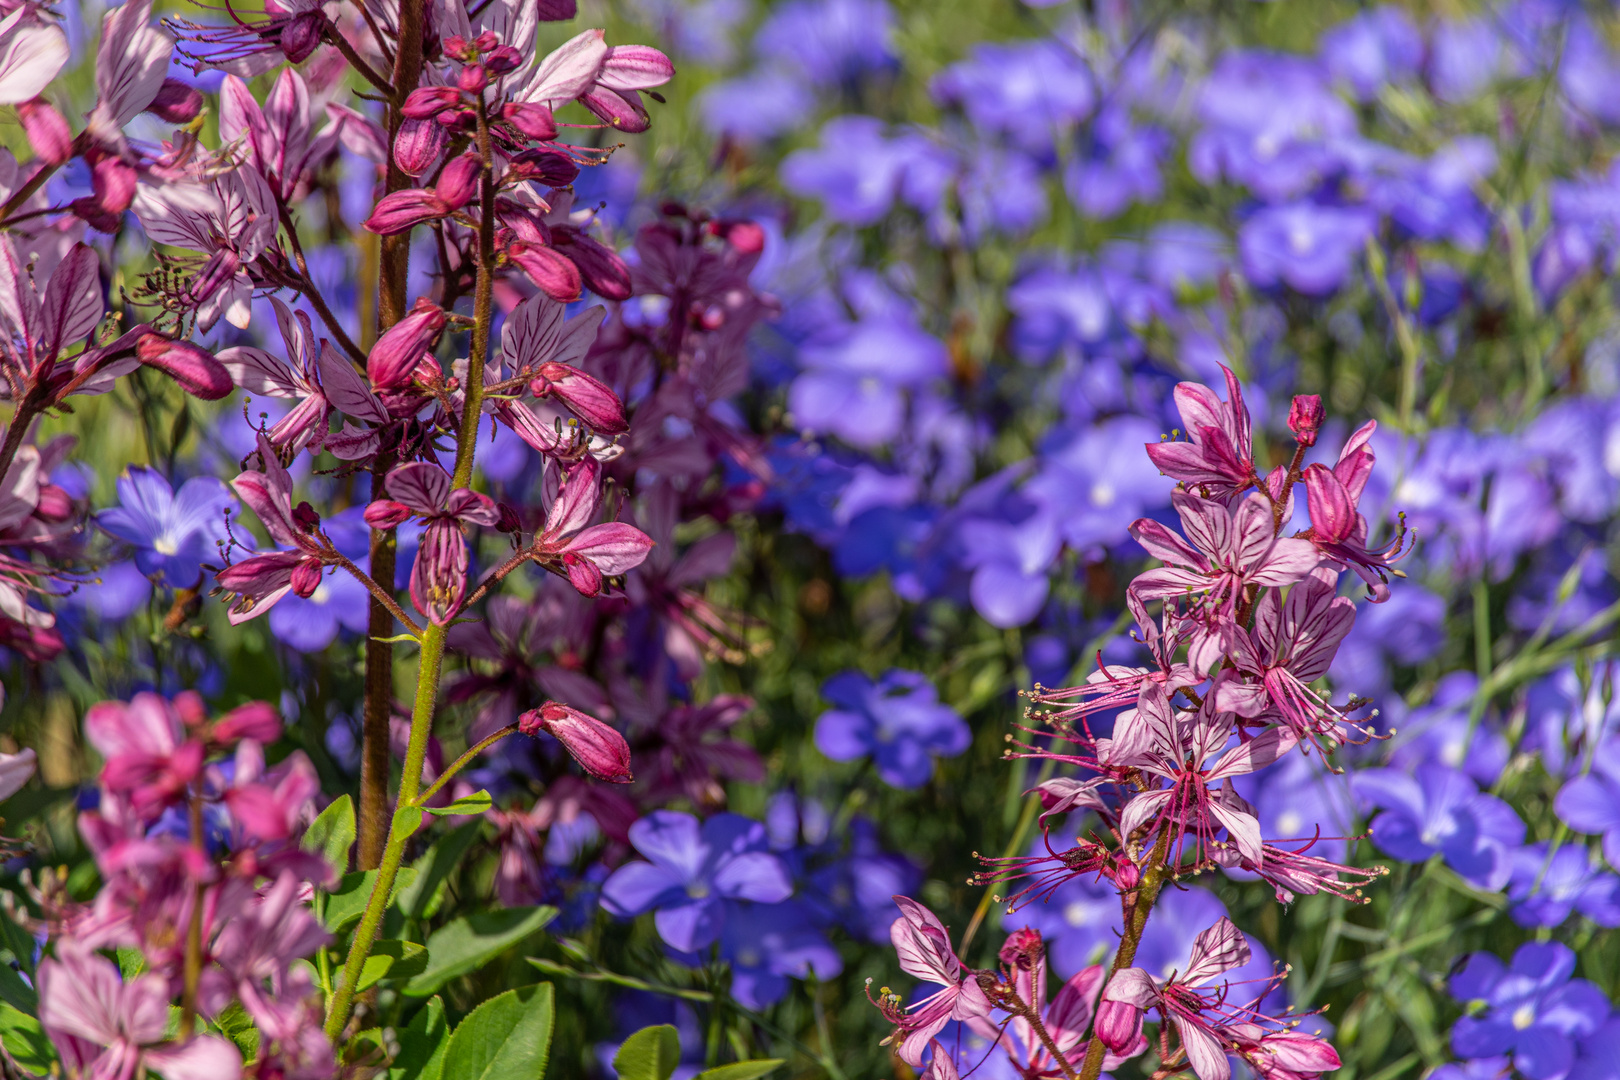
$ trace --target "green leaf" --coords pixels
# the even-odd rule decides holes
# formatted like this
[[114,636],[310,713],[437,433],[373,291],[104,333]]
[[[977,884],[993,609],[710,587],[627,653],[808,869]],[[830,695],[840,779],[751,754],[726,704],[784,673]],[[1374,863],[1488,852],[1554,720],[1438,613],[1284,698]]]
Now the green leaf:
[[411,1022],[399,1035],[400,1048],[388,1073],[388,1080],[440,1080],[446,1053],[450,1042],[450,1034],[441,999],[435,995],[413,1018]]
[[392,842],[402,843],[410,838],[420,826],[425,812],[420,807],[399,807],[395,813],[391,827],[390,838]]
[[356,838],[356,822],[350,795],[344,794],[328,805],[307,829],[301,841],[301,847],[305,850],[321,854],[339,875],[345,872],[349,864],[349,851]]
[[548,907],[496,909],[457,918],[434,932],[426,943],[430,956],[427,969],[409,982],[403,991],[410,996],[426,996],[435,992],[449,980],[477,969],[504,951],[543,928],[557,915],[556,909]]
[[16,970],[8,963],[0,963],[0,999],[22,1011],[31,1015],[37,1012],[38,1004],[37,992],[23,980]]
[[553,1023],[553,988],[548,982],[505,992],[481,1004],[455,1028],[444,1060],[443,1075],[458,1080],[541,1080],[546,1068]]
[[33,961],[35,945],[32,935],[21,927],[0,907],[0,943],[10,950],[23,972],[32,978],[34,971]]
[[426,807],[427,813],[439,816],[464,816],[484,813],[493,806],[492,798],[487,791],[480,790],[459,798],[450,804],[442,807]]
[[435,898],[442,884],[454,870],[481,833],[483,822],[475,821],[461,826],[437,840],[422,857],[411,865],[418,873],[412,886],[399,890],[399,904],[402,911],[411,918],[421,919],[429,915]]
[[252,1019],[238,1002],[234,1002],[221,1013],[214,1022],[221,1032],[237,1046],[245,1061],[252,1061],[257,1057],[260,1039],[258,1028]]
[[681,1048],[676,1028],[666,1024],[641,1029],[628,1037],[613,1058],[612,1063],[620,1080],[668,1080],[679,1063]]
[[0,1003],[0,1040],[6,1052],[21,1066],[33,1074],[48,1075],[57,1061],[56,1053],[37,1020],[5,1003]]
[[411,942],[394,939],[377,940],[363,966],[355,992],[363,991],[385,977],[394,980],[409,978],[419,973],[427,967],[428,951],[424,946]]
[[[333,892],[327,898],[324,922],[330,931],[337,933],[344,930],[361,916],[370,897],[378,876],[377,869],[344,875]],[[407,866],[398,871],[389,904],[396,902],[402,890],[409,886],[415,879],[415,871]]]
[[697,1075],[693,1080],[755,1080],[772,1072],[784,1063],[782,1059],[762,1059],[762,1060],[738,1062],[706,1070]]

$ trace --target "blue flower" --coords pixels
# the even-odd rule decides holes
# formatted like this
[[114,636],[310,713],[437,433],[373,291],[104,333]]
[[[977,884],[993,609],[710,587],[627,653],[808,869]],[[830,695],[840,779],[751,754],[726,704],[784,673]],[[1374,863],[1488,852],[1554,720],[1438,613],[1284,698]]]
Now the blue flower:
[[892,45],[894,14],[885,0],[792,0],[775,6],[755,37],[754,48],[767,68],[794,67],[814,85],[826,87],[853,87],[862,76],[893,67],[897,62]]
[[1515,903],[1511,913],[1515,921],[1524,926],[1559,926],[1577,909],[1597,924],[1608,927],[1620,926],[1620,879],[1602,870],[1588,850],[1568,843],[1552,853],[1548,843],[1540,842],[1520,849],[1513,854],[1509,896]]
[[1024,148],[1033,152],[1050,151],[1055,139],[1092,112],[1097,96],[1091,73],[1073,49],[1054,39],[997,44],[983,42],[973,47],[970,59],[953,65],[935,79],[931,90],[939,102],[960,106],[975,127],[986,134],[1007,136]]
[[824,684],[821,695],[838,707],[819,716],[815,731],[816,746],[828,757],[842,762],[871,755],[881,778],[894,788],[916,788],[932,777],[935,756],[955,756],[968,748],[972,733],[956,711],[938,701],[934,688],[923,674],[892,669],[875,684],[862,672],[850,671],[833,676]]
[[[220,559],[217,543],[226,540],[225,512],[235,506],[235,500],[223,483],[214,477],[195,477],[185,482],[177,494],[161,474],[145,466],[132,466],[116,481],[120,505],[101,512],[96,519],[103,530],[134,548],[136,565],[144,575],[161,575],[164,583],[173,588],[192,588],[200,583],[203,561]],[[244,531],[238,539],[249,539]]]
[[1361,208],[1320,205],[1304,201],[1263,208],[1242,225],[1239,235],[1239,251],[1245,274],[1251,283],[1263,289],[1283,284],[1307,296],[1322,296],[1333,293],[1346,283],[1375,223],[1372,214]]
[[1563,944],[1549,942],[1522,944],[1509,967],[1489,953],[1474,953],[1450,981],[1451,996],[1466,1002],[1479,1002],[1485,1007],[1483,1014],[1460,1017],[1452,1033],[1452,1047],[1460,1057],[1476,1058],[1512,1055],[1514,1067],[1529,1080],[1563,1080],[1575,1062],[1576,1040],[1596,1031],[1608,1017],[1609,1003],[1600,988],[1583,979],[1571,979],[1577,961],[1573,952]]
[[1336,79],[1348,84],[1360,100],[1370,101],[1388,84],[1408,80],[1418,73],[1423,57],[1423,41],[1420,33],[1409,17],[1396,6],[1380,6],[1366,11],[1326,32],[1319,42],[1319,54],[1324,64]]
[[804,979],[813,974],[818,980],[833,978],[843,971],[841,954],[815,925],[808,909],[792,900],[774,904],[737,904],[732,908],[720,938],[720,955],[730,963],[732,974],[731,994],[745,1007],[759,1011],[779,1001],[788,991],[788,977]]
[[659,810],[636,822],[628,831],[632,846],[649,861],[630,862],[617,869],[602,886],[602,908],[619,917],[633,917],[653,909],[659,934],[671,948],[685,953],[705,949],[717,940],[738,899],[772,904],[788,899],[793,888],[783,861],[769,852],[764,825],[732,813],[719,814],[703,823],[690,814]]
[[[314,592],[306,598],[291,594],[284,596],[269,613],[268,622],[272,635],[293,649],[307,653],[318,652],[332,643],[341,628],[354,633],[365,633],[368,627],[370,599],[368,591],[349,573],[340,569],[329,569]],[[366,569],[370,565],[367,553],[369,534],[361,518],[361,508],[355,507],[326,519],[323,526],[340,551]]]
[[1554,808],[1560,819],[1576,832],[1602,835],[1604,856],[1612,866],[1620,867],[1620,738],[1611,736],[1600,743],[1594,752],[1590,774],[1576,778],[1565,785],[1556,798]]
[[1351,787],[1358,797],[1383,811],[1371,821],[1372,840],[1385,853],[1407,862],[1421,863],[1437,853],[1443,855],[1448,866],[1477,888],[1494,891],[1506,884],[1512,869],[1511,852],[1523,841],[1524,825],[1512,808],[1495,797],[1480,792],[1468,775],[1444,765],[1432,763],[1420,766],[1413,775],[1387,768],[1369,769],[1353,777]]

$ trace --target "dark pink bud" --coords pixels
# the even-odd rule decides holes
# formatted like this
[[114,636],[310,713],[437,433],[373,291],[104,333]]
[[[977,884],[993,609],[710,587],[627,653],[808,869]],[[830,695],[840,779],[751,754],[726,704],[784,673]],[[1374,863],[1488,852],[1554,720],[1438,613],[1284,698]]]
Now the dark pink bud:
[[1113,859],[1114,866],[1113,877],[1116,887],[1123,891],[1128,891],[1136,888],[1140,881],[1140,872],[1136,863],[1130,859],[1128,855],[1123,852],[1117,852]]
[[372,214],[363,224],[367,230],[380,235],[394,235],[407,232],[419,224],[447,216],[453,209],[445,204],[435,192],[414,189],[390,193],[377,203]]
[[412,311],[382,335],[372,348],[367,360],[367,375],[373,387],[380,390],[395,390],[410,385],[414,372],[424,353],[428,352],[447,321],[443,310],[426,298],[419,298]]
[[536,286],[553,299],[566,303],[578,299],[582,289],[582,279],[579,268],[572,261],[552,247],[524,242],[511,244],[507,254],[510,261],[520,267]]
[[136,170],[118,158],[108,156],[96,161],[92,174],[92,185],[97,199],[104,210],[112,214],[121,214],[130,207],[136,187],[137,175]]
[[380,499],[369,503],[363,514],[364,519],[370,528],[380,530],[393,529],[411,518],[414,513],[402,503],[386,499]]
[[598,596],[602,591],[605,579],[600,569],[590,560],[574,552],[565,552],[562,556],[562,562],[569,581],[581,595],[588,597]]
[[393,147],[394,160],[401,170],[413,177],[421,177],[430,171],[443,152],[448,142],[448,135],[444,126],[433,120],[413,120],[407,119],[401,125]]
[[292,570],[290,582],[293,591],[296,595],[306,598],[312,595],[320,584],[323,572],[321,564],[312,560],[305,560]]
[[160,370],[171,376],[185,391],[203,400],[219,400],[231,393],[234,388],[229,372],[213,355],[189,343],[174,341],[150,332],[139,339],[136,351],[140,363]]
[[16,107],[30,145],[41,159],[53,165],[62,165],[72,156],[73,139],[71,131],[63,116],[41,98],[30,101],[19,103]]
[[318,512],[306,501],[301,501],[294,510],[292,516],[295,524],[301,529],[307,532],[312,531],[320,524],[321,518]]
[[485,53],[495,48],[499,43],[499,39],[494,32],[486,30],[478,35],[471,43],[473,49],[478,53]]
[[555,396],[564,403],[588,426],[600,433],[609,435],[623,433],[629,430],[622,402],[608,386],[595,378],[566,364],[552,362],[543,365],[531,383],[531,392],[538,397]]
[[623,736],[610,726],[574,708],[549,700],[539,708],[523,713],[518,720],[520,733],[533,736],[543,731],[558,739],[587,772],[599,779],[617,783],[627,783],[632,779],[629,747]]
[[195,119],[200,113],[204,103],[201,91],[175,78],[165,78],[161,87],[146,111],[153,113],[166,122],[174,124],[185,124]]
[[457,88],[446,86],[431,86],[417,88],[409,94],[400,114],[407,120],[423,120],[432,119],[445,110],[460,103],[462,94]]
[[471,51],[465,38],[458,35],[452,35],[443,39],[442,44],[443,55],[457,59],[472,59]]
[[998,954],[998,960],[1009,967],[1029,969],[1043,954],[1043,944],[1040,931],[1026,927],[1010,934]]
[[71,201],[69,207],[74,215],[99,231],[107,233],[115,233],[120,229],[121,215],[108,213],[94,196],[84,196]]
[[751,221],[727,221],[717,220],[709,223],[709,230],[726,241],[736,251],[742,255],[756,255],[763,251],[765,243],[765,231],[758,223]]
[[1298,395],[1293,398],[1287,425],[1295,435],[1299,446],[1310,447],[1315,444],[1319,430],[1325,420],[1325,411],[1319,395]]
[[509,45],[500,45],[489,53],[485,58],[485,66],[489,73],[495,75],[501,75],[517,69],[522,63],[523,59],[522,54],[515,48]]
[[1126,1053],[1135,1048],[1141,1036],[1144,1012],[1128,1002],[1109,1000],[1105,998],[1099,1005],[1096,1016],[1095,1027],[1097,1036],[1108,1049],[1116,1053]]
[[478,154],[468,153],[455,158],[444,168],[434,192],[443,204],[453,209],[459,209],[467,204],[477,195],[482,166]]
[[212,735],[215,742],[228,745],[243,739],[249,739],[266,744],[276,741],[281,735],[282,725],[273,707],[264,701],[256,701],[242,705],[228,713],[213,726]]
[[556,138],[558,131],[551,109],[543,104],[531,103],[510,103],[503,108],[502,117],[506,122],[528,137],[539,141],[548,141]]
[[457,84],[462,91],[473,94],[480,94],[488,84],[488,75],[484,67],[478,64],[470,64],[462,68],[458,75]]
[[580,168],[568,155],[557,151],[537,148],[524,151],[516,156],[512,161],[507,175],[512,178],[535,180],[553,187],[565,187],[573,183],[579,174]]
[[39,489],[39,496],[33,514],[42,521],[57,524],[70,520],[74,514],[74,503],[67,491],[59,486],[52,484],[42,484]]
[[495,528],[502,533],[515,534],[522,532],[521,521],[516,510],[506,503],[499,503],[497,509],[497,521]]
[[321,43],[326,20],[324,14],[318,9],[295,16],[281,31],[280,46],[288,61],[295,64],[307,59]]
[[631,281],[628,267],[615,252],[574,228],[560,228],[554,229],[554,243],[578,268],[584,283],[591,291],[607,300],[622,301],[631,296]]
[[176,695],[172,702],[175,711],[185,726],[190,729],[198,729],[207,722],[207,707],[200,694],[193,690],[185,690]]

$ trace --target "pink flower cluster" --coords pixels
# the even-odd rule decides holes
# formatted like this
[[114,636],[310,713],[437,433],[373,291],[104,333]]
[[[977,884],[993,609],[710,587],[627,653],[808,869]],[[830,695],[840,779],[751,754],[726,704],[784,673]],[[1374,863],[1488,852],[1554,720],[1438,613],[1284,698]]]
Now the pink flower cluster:
[[[1045,898],[1081,874],[1110,881],[1119,892],[1125,930],[1111,972],[1088,969],[1045,1006],[1039,939],[1004,948],[1000,971],[974,971],[960,963],[938,918],[905,897],[892,933],[904,970],[945,988],[907,1010],[887,990],[877,1003],[896,1024],[903,1058],[915,1066],[946,1022],[958,1020],[1007,1047],[1031,1071],[1087,1079],[1149,1049],[1143,1021],[1157,1018],[1158,1077],[1190,1068],[1201,1080],[1229,1080],[1233,1054],[1262,1076],[1293,1080],[1338,1068],[1338,1056],[1324,1040],[1265,1013],[1262,1003],[1283,975],[1247,990],[1221,977],[1251,959],[1243,934],[1226,918],[1197,936],[1187,969],[1162,980],[1130,964],[1154,902],[1166,882],[1220,868],[1246,871],[1271,883],[1280,902],[1320,891],[1357,901],[1363,884],[1384,872],[1335,864],[1311,852],[1320,837],[1270,837],[1232,781],[1273,764],[1291,751],[1327,755],[1343,744],[1372,737],[1355,699],[1337,706],[1317,686],[1355,620],[1355,601],[1338,593],[1341,574],[1353,569],[1376,602],[1387,598],[1391,563],[1407,550],[1404,530],[1384,546],[1369,545],[1369,524],[1357,505],[1374,464],[1371,421],[1352,436],[1332,466],[1304,461],[1323,421],[1320,400],[1296,398],[1289,420],[1297,445],[1291,460],[1262,476],[1256,469],[1251,423],[1236,378],[1228,371],[1226,401],[1205,385],[1183,384],[1175,391],[1189,438],[1146,447],[1156,466],[1179,482],[1173,498],[1181,533],[1148,518],[1135,521],[1131,534],[1162,566],[1139,574],[1126,597],[1152,666],[1103,665],[1081,686],[1031,692],[1037,722],[1007,757],[1052,761],[1071,772],[1040,784],[1044,854],[985,861],[979,883],[1017,884],[1008,912]],[[954,1076],[952,1055],[934,1041],[932,1076]],[[1288,532],[1303,485],[1310,526]],[[1092,725],[1106,714],[1116,714],[1106,735]],[[1089,837],[1063,823],[1090,821]]]

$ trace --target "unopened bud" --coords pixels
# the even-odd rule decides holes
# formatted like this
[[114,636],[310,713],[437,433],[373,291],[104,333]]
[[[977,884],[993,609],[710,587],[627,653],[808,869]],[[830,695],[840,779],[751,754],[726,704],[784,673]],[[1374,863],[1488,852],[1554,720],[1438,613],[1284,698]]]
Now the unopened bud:
[[1099,1005],[1096,1015],[1095,1028],[1097,1036],[1108,1049],[1119,1054],[1126,1053],[1136,1046],[1141,1036],[1143,1011],[1126,1002],[1105,999]]
[[498,504],[497,508],[498,518],[495,528],[502,533],[515,534],[522,532],[521,520],[513,507],[503,502]]
[[1033,966],[1034,961],[1040,958],[1044,949],[1041,935],[1038,930],[1026,927],[1010,934],[998,954],[998,959],[1004,964],[1010,967],[1027,969]]
[[411,382],[412,374],[423,354],[427,352],[447,321],[443,309],[425,298],[419,298],[412,311],[381,336],[372,348],[367,360],[367,374],[373,387],[380,390],[402,389]]
[[173,341],[153,332],[139,338],[136,350],[139,363],[165,371],[187,392],[204,400],[220,400],[235,388],[229,372],[213,355],[190,343]]
[[386,499],[379,499],[369,503],[362,515],[366,523],[371,529],[384,530],[396,528],[412,517],[413,513],[410,508],[401,503]]
[[1136,888],[1140,881],[1140,872],[1135,862],[1130,859],[1128,855],[1123,852],[1117,852],[1113,858],[1114,867],[1113,879],[1117,887],[1123,891],[1128,891]]
[[204,102],[201,92],[196,88],[173,78],[165,78],[156,96],[146,109],[167,123],[176,124],[188,123],[200,115]]
[[555,188],[567,187],[577,179],[580,170],[578,164],[565,154],[552,150],[537,148],[524,151],[513,158],[509,166],[507,177],[513,179],[534,180]]
[[293,570],[291,576],[291,588],[296,595],[306,598],[312,595],[320,585],[323,572],[322,566],[318,563],[306,560],[298,564]]
[[457,85],[462,91],[473,94],[479,94],[485,89],[489,82],[488,75],[484,67],[478,64],[470,64],[462,68],[458,76]]
[[67,491],[58,485],[48,483],[40,485],[38,497],[33,513],[35,517],[48,523],[57,524],[70,520],[74,513],[73,500]]
[[485,66],[489,73],[495,75],[501,75],[517,69],[522,64],[523,58],[521,52],[509,45],[500,45],[489,53],[485,58]]
[[1298,395],[1293,398],[1288,419],[1288,425],[1300,446],[1311,447],[1316,441],[1318,432],[1325,420],[1325,411],[1319,395]]
[[444,126],[432,119],[406,119],[401,125],[394,142],[393,151],[394,160],[401,170],[413,177],[420,177],[428,173],[444,151],[448,141],[448,135]]
[[502,109],[502,118],[510,125],[529,138],[541,141],[548,141],[556,138],[558,132],[555,120],[550,108],[542,104],[534,103],[509,103]]
[[520,732],[532,736],[543,731],[558,739],[587,772],[600,779],[624,784],[631,780],[629,747],[622,735],[607,724],[578,710],[550,700],[539,708],[521,714],[518,723]]
[[17,104],[17,110],[30,145],[40,158],[51,165],[62,165],[72,156],[73,138],[70,128],[59,112],[41,98]]
[[281,31],[280,46],[288,61],[295,64],[307,59],[321,43],[326,20],[324,13],[318,8],[294,17]]
[[471,201],[477,195],[482,163],[477,154],[468,153],[455,158],[444,168],[434,192],[442,202],[452,210],[459,209]]
[[295,523],[299,528],[307,532],[312,531],[320,524],[321,518],[318,512],[306,501],[301,501],[294,510],[292,516]]
[[430,86],[417,88],[409,94],[401,110],[401,115],[408,120],[423,120],[432,119],[445,110],[458,104],[461,99],[461,93],[456,87],[442,86]]

